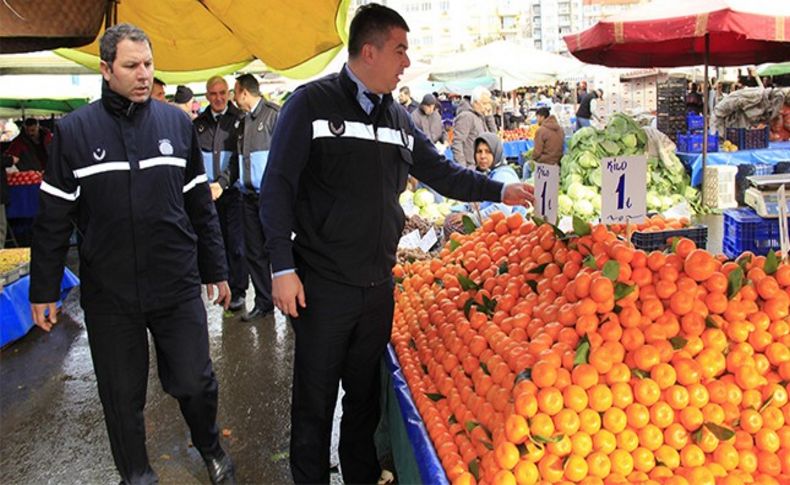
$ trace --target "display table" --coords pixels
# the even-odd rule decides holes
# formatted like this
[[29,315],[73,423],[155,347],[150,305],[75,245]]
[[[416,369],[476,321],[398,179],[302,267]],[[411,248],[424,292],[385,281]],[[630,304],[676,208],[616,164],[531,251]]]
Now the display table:
[[[514,141],[503,142],[503,156],[506,158],[517,158],[520,166],[526,161],[523,158],[523,154],[534,147],[534,140],[516,140]],[[450,160],[454,160],[451,148],[448,147],[445,153],[446,158]]]
[[[790,143],[787,142],[771,143],[768,149],[744,150],[733,152],[715,152],[707,154],[707,165],[730,165],[753,164],[765,164],[774,165],[779,162],[790,162]],[[702,154],[698,153],[686,153],[678,152],[677,155],[684,164],[691,169],[691,182],[692,186],[699,186],[702,182]]]
[[[4,287],[0,293],[0,347],[1,347],[22,337],[33,327],[33,322],[29,300],[29,288],[30,280],[28,275]],[[61,283],[61,299],[57,302],[58,308],[72,288],[79,285],[79,278],[66,268]]]
[[399,483],[407,484],[418,483],[444,485],[448,484],[446,474],[438,457],[423,422],[413,400],[409,389],[401,370],[397,356],[392,345],[388,344],[384,359],[384,403],[386,403],[386,412],[388,430]]
[[6,214],[9,219],[13,219],[34,218],[37,214],[39,202],[39,192],[40,184],[34,184],[32,185],[23,185],[9,186],[9,205],[6,206]]

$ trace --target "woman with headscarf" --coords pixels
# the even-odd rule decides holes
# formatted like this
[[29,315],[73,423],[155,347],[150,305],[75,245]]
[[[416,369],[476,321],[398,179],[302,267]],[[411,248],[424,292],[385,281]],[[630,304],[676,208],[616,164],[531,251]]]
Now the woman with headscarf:
[[[487,132],[478,136],[474,142],[474,158],[477,170],[487,175],[489,179],[495,180],[504,184],[515,183],[519,183],[520,179],[515,170],[510,166],[507,163],[503,153],[503,146],[502,142],[496,134]],[[485,202],[480,205],[481,213],[484,217],[492,212],[499,211],[508,216],[512,211],[526,212],[524,207],[518,206],[508,206],[501,203]]]

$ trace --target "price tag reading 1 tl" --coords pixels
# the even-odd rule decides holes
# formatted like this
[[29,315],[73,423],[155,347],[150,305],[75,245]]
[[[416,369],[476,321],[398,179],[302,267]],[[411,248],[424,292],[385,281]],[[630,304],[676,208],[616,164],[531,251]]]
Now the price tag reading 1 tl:
[[558,209],[559,169],[559,165],[553,165],[536,163],[535,167],[535,210],[537,214],[549,223],[556,224]]
[[603,158],[601,162],[602,176],[602,201],[601,222],[605,224],[615,224],[631,222],[640,222],[646,217],[647,156],[642,155],[618,157]]

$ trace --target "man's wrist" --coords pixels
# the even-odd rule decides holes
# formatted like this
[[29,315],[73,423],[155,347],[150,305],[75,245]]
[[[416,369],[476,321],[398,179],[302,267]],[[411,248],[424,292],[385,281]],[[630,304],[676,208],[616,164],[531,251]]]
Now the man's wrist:
[[290,269],[284,269],[273,273],[272,276],[273,279],[283,275],[295,273],[297,271],[293,268],[288,268]]

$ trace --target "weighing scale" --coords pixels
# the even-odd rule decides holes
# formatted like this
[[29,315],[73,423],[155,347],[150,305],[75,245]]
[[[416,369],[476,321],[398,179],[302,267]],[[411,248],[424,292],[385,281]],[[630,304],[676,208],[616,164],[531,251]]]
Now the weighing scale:
[[[786,190],[790,190],[790,174],[776,174],[770,175],[749,176],[747,179],[752,186],[745,191],[744,196],[744,203],[748,206],[752,207],[758,215],[764,218],[778,218],[778,198],[775,190],[784,185]],[[790,212],[790,199],[788,199],[788,212]]]

